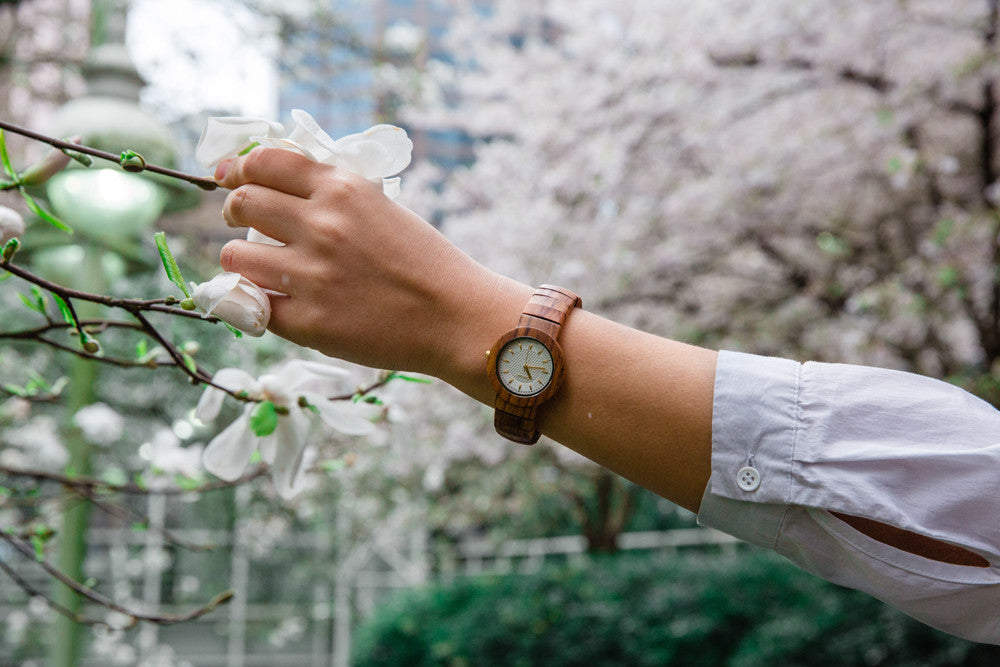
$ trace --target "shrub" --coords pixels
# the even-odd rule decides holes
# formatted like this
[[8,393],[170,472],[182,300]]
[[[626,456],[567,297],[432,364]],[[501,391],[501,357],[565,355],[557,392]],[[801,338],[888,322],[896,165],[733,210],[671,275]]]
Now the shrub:
[[764,664],[809,665],[998,665],[1000,648],[966,642],[924,626],[864,594],[835,586],[802,572],[773,554],[745,549],[734,555],[645,556],[628,554],[590,558],[536,573],[468,578],[406,592],[386,603],[358,632],[354,648],[355,665],[444,665],[455,667],[501,664],[510,666],[529,665],[724,665],[739,667]]

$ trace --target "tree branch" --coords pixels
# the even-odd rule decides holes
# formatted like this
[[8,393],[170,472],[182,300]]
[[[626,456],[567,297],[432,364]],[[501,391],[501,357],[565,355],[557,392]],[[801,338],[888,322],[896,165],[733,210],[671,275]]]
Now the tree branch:
[[[89,601],[122,614],[130,619],[129,627],[141,620],[161,625],[170,625],[195,619],[210,612],[220,605],[230,601],[234,595],[232,591],[224,591],[216,596],[205,605],[186,613],[177,615],[153,614],[144,613],[124,606],[73,579],[44,559],[37,557],[32,547],[16,537],[0,531],[0,538],[9,544],[19,553],[27,559],[35,563],[49,575]],[[78,622],[92,625],[97,624],[112,627],[104,621],[82,619],[75,614],[69,617]],[[44,596],[47,602],[51,602],[48,597]],[[54,609],[59,610],[57,605]]]
[[[122,156],[89,147],[84,145],[58,139],[26,129],[5,121],[0,120],[0,128],[52,146],[61,150],[85,154],[121,165],[123,161]],[[136,171],[148,171],[191,183],[204,190],[215,190],[218,186],[214,179],[195,176],[171,169],[151,164],[147,164],[143,162],[142,167]]]

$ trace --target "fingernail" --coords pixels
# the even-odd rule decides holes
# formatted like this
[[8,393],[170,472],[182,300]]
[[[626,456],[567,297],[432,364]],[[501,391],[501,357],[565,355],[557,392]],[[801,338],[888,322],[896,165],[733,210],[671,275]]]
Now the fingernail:
[[232,159],[228,159],[219,163],[216,169],[214,177],[216,181],[221,181],[225,179],[225,177],[229,171],[232,164]]

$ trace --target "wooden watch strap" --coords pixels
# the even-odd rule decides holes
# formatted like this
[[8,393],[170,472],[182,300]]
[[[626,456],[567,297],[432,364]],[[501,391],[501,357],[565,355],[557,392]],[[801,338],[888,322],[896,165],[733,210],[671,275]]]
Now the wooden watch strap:
[[540,431],[536,428],[535,420],[537,413],[537,405],[527,406],[519,406],[508,402],[498,395],[495,402],[494,425],[497,432],[507,438],[517,443],[529,445],[534,444],[540,438]]
[[[534,293],[524,309],[518,323],[517,329],[530,336],[533,330],[539,330],[547,334],[553,339],[557,339],[561,328],[571,310],[582,305],[581,299],[574,293],[561,287],[549,285],[542,285]],[[509,439],[522,444],[534,444],[541,437],[536,425],[538,404],[526,405],[516,404],[498,394],[495,400],[494,426],[497,432]]]

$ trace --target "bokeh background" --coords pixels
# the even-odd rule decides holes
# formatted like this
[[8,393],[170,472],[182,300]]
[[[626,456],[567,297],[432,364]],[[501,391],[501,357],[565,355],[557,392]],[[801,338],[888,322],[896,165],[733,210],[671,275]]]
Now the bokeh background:
[[[590,310],[644,330],[701,345],[795,358],[870,364],[943,377],[1000,406],[1000,105],[997,0],[721,0],[714,2],[587,0],[1,0],[0,5],[0,118],[51,133],[80,122],[127,135],[125,117],[79,112],[80,101],[106,94],[126,100],[169,137],[170,161],[197,174],[192,151],[209,115],[247,115],[287,121],[291,108],[306,109],[334,138],[385,121],[406,127],[415,143],[414,164],[403,174],[402,199],[478,260],[522,282],[571,285]],[[40,345],[0,339],[0,530],[55,530],[40,548],[54,558],[74,537],[80,545],[80,576],[114,599],[142,609],[184,611],[229,588],[235,599],[196,621],[122,629],[66,627],[37,594],[54,584],[33,562],[0,545],[0,665],[119,665],[995,665],[1000,653],[928,629],[870,598],[806,576],[775,557],[696,526],[693,515],[549,443],[515,447],[492,433],[490,412],[443,385],[395,381],[380,391],[380,429],[373,438],[316,437],[308,489],[292,502],[278,500],[265,479],[207,493],[197,457],[219,427],[192,418],[200,392],[177,373],[89,366]],[[168,191],[149,221],[123,232],[102,223],[69,241],[33,224],[21,260],[51,279],[125,295],[169,293],[151,235],[164,229],[186,273],[199,281],[216,273],[218,249],[233,234],[219,218],[224,194]],[[239,366],[256,374],[275,362],[309,354],[275,337],[236,341],[225,331],[178,321],[168,331],[208,368]],[[16,474],[27,468],[184,491],[82,499],[41,478]],[[0,282],[0,332],[31,325],[39,315],[21,305],[25,284]],[[12,157],[23,164],[41,153],[40,146],[10,135]],[[115,612],[89,604],[84,611],[116,626]],[[355,387],[374,381],[375,370],[351,368]],[[26,400],[30,387],[60,394],[52,400]],[[71,531],[63,520],[88,505]]]

